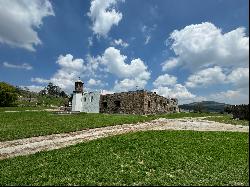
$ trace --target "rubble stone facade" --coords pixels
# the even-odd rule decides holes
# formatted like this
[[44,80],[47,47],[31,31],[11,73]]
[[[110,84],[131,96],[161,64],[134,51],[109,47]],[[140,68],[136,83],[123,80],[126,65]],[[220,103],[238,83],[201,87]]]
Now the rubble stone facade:
[[179,111],[178,106],[178,100],[174,98],[169,99],[159,95],[153,92],[148,92],[144,90],[136,90],[138,91],[133,91],[117,93],[112,94],[102,95],[100,97],[100,104],[99,102],[100,109],[100,113],[109,113],[114,114],[112,113],[131,114],[155,114],[166,113],[177,112]]

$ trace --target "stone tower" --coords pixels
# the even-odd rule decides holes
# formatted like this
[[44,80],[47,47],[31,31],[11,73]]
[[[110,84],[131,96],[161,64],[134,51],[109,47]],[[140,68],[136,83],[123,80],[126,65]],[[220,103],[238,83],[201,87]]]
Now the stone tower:
[[83,84],[84,84],[80,79],[80,78],[79,76],[79,81],[78,79],[75,83],[75,91],[73,92],[79,93],[83,93]]
[[78,79],[75,83],[75,90],[73,92],[72,107],[72,111],[78,111],[82,112],[83,108],[82,98],[83,94],[83,84],[84,84],[80,79],[80,78],[79,76],[79,81]]

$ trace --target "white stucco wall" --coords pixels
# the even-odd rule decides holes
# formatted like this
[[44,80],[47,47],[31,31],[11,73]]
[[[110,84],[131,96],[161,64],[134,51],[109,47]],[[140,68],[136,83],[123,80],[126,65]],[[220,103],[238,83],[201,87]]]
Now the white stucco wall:
[[100,96],[100,92],[89,92],[87,93],[83,93],[82,102],[83,103],[82,106],[82,111],[88,113],[99,113],[99,104]]
[[78,111],[82,112],[82,93],[73,93],[72,106],[72,111]]

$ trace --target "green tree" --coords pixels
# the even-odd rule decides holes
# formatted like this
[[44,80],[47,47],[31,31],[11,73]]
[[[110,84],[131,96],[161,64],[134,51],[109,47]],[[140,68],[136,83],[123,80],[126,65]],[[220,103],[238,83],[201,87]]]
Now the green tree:
[[57,86],[50,82],[47,86],[46,88],[47,90],[48,95],[51,96],[60,96],[61,90],[62,89],[58,86]]
[[4,82],[0,82],[0,106],[3,107],[11,106],[15,105],[15,100],[16,102],[17,98],[16,88]]

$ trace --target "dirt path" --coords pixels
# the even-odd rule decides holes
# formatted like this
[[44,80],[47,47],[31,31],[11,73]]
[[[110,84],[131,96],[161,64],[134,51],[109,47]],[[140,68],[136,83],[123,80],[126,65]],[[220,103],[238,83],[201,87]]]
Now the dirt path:
[[167,119],[162,118],[149,122],[133,124],[127,124],[105,127],[85,130],[68,133],[59,134],[55,134],[44,136],[34,137],[10,141],[0,142],[0,160],[7,158],[23,155],[33,154],[40,151],[57,149],[82,142],[96,139],[104,137],[127,133],[130,132],[142,131],[151,130],[183,130],[206,131],[222,131],[245,132],[249,132],[249,126],[234,125],[215,122],[204,120],[201,118],[191,118],[171,119]]

